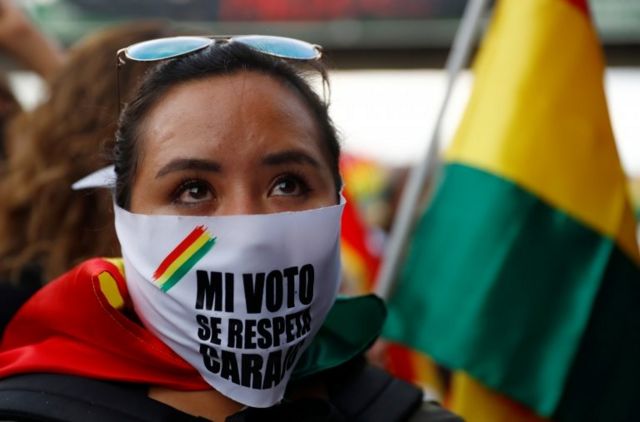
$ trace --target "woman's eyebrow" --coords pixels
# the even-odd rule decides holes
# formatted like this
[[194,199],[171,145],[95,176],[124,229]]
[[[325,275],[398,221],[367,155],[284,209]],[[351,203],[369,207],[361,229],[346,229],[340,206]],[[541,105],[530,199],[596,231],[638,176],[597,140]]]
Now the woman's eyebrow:
[[292,163],[301,164],[309,164],[315,167],[319,167],[320,165],[318,161],[314,158],[308,154],[302,151],[296,150],[288,150],[285,151],[269,154],[262,159],[262,163],[266,165],[273,166]]
[[197,170],[215,172],[221,172],[221,165],[214,161],[199,159],[183,158],[179,158],[171,161],[161,168],[154,177],[159,178],[172,172],[187,170]]

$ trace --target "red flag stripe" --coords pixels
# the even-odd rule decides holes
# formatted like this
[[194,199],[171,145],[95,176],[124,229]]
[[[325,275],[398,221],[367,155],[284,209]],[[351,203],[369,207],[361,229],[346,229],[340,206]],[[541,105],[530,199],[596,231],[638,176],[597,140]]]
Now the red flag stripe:
[[587,1],[588,0],[564,0],[566,1],[570,4],[576,7],[588,16],[590,15],[589,12],[589,7]]

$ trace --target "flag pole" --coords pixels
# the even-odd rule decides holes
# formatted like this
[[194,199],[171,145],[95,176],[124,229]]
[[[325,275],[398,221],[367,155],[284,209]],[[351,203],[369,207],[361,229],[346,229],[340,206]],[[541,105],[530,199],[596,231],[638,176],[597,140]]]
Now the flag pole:
[[392,291],[398,270],[413,223],[416,209],[427,179],[434,174],[440,145],[439,138],[441,126],[457,77],[461,70],[468,62],[479,29],[481,17],[487,6],[488,0],[469,0],[466,6],[446,62],[447,84],[431,134],[428,150],[423,161],[412,169],[401,199],[394,221],[392,229],[385,251],[385,257],[376,284],[376,294],[387,300]]

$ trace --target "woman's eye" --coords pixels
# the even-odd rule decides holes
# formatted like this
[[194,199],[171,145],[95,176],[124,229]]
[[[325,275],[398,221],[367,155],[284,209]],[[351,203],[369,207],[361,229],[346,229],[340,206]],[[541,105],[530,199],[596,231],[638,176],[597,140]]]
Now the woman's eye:
[[192,204],[210,200],[213,199],[213,195],[212,190],[208,184],[200,181],[189,181],[182,184],[178,189],[175,196],[176,198],[176,202],[184,204]]
[[287,176],[282,176],[277,179],[269,193],[271,197],[272,196],[298,196],[303,195],[309,191],[308,184],[304,180],[299,177],[291,175],[285,175]]

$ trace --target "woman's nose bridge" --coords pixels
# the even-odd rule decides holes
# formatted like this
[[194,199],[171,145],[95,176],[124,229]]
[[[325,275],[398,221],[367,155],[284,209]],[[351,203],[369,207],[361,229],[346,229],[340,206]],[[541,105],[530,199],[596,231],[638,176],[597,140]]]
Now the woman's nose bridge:
[[263,208],[264,205],[261,196],[251,192],[251,190],[243,187],[238,187],[238,188],[231,190],[227,196],[225,197],[220,211],[225,215],[261,214],[265,212]]

